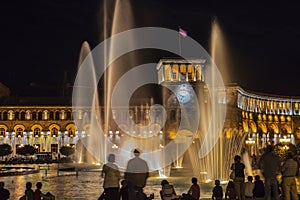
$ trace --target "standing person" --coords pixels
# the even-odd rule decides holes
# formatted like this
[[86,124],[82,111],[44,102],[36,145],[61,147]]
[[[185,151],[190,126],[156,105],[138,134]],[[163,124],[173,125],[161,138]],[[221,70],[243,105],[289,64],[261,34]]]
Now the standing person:
[[36,186],[37,188],[34,193],[34,200],[40,200],[45,197],[45,196],[46,195],[41,192],[42,184],[41,182],[37,182]]
[[245,199],[253,199],[253,191],[254,187],[253,178],[252,176],[248,176],[247,178],[248,182],[245,183]]
[[229,181],[227,186],[226,188],[225,195],[225,199],[234,200],[236,200],[237,196],[237,194],[235,188],[234,183],[233,181]]
[[234,162],[231,166],[231,170],[234,170],[235,176],[234,180],[233,180],[236,192],[237,192],[237,196],[239,200],[244,200],[245,198],[245,192],[244,183],[245,177],[244,172],[245,166],[241,161],[241,156],[237,155],[234,158]]
[[264,188],[264,184],[262,180],[260,180],[260,176],[258,175],[256,175],[255,178],[253,192],[253,198],[257,200],[264,200],[265,192]]
[[220,185],[220,180],[215,180],[215,187],[213,188],[212,195],[212,199],[215,200],[222,200],[223,196],[223,190],[221,186]]
[[26,185],[25,196],[27,200],[34,200],[34,191],[32,189],[32,183],[31,182],[27,182]]
[[118,200],[120,199],[119,182],[121,177],[119,169],[117,165],[115,163],[114,165],[115,159],[115,155],[113,154],[109,154],[108,159],[108,163],[104,164],[101,175],[104,176],[104,180],[103,185],[105,195],[105,199],[110,200]]
[[280,169],[280,160],[278,156],[273,153],[273,148],[271,145],[268,145],[265,152],[262,156],[259,161],[259,166],[262,170],[262,173],[265,179],[265,199],[267,200],[271,200],[271,195],[272,193],[275,200],[279,200],[278,186],[277,175],[279,173]]
[[285,199],[286,200],[290,200],[292,196],[292,200],[298,200],[298,196],[297,192],[296,183],[295,179],[298,172],[298,165],[297,161],[294,160],[293,157],[294,156],[292,152],[288,152],[287,155],[286,161],[284,163],[282,169],[282,175],[283,183],[282,183]]
[[189,190],[188,193],[189,194],[190,194],[193,199],[194,200],[199,200],[200,198],[200,187],[197,182],[197,178],[195,177],[193,177],[191,181],[192,181],[192,185]]
[[129,200],[128,197],[128,184],[126,180],[122,180],[121,182],[121,186],[120,191],[121,200]]
[[4,182],[0,182],[0,200],[6,200],[10,198],[10,193],[8,189],[4,188],[5,183]]
[[140,158],[140,153],[141,153],[139,149],[134,149],[133,154],[134,152],[134,158],[133,158],[128,161],[126,170],[124,175],[124,179],[128,182],[128,198],[131,200],[141,200],[142,198],[143,192],[143,188],[145,187],[147,179],[149,176],[149,169],[148,165],[146,161]]

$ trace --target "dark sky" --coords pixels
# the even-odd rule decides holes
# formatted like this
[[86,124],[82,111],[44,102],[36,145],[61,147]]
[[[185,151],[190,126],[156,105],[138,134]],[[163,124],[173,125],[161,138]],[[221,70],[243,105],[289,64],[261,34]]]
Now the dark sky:
[[[179,25],[188,31],[188,35],[196,40],[208,51],[211,28],[211,21],[215,16],[218,20],[226,41],[229,66],[226,66],[226,73],[229,77],[228,82],[234,82],[246,89],[266,93],[285,95],[300,95],[300,57],[299,53],[300,41],[300,6],[284,1],[272,4],[255,1],[238,1],[234,2],[224,1],[203,1],[139,0],[131,0],[134,23],[133,27],[158,26],[177,30]],[[11,89],[12,95],[24,96],[40,95],[53,96],[60,95],[64,80],[72,84],[76,72],[80,48],[83,41],[88,41],[93,49],[103,38],[103,10],[113,13],[109,8],[103,9],[103,0],[35,0],[23,1],[22,0],[1,2],[1,59],[1,82]],[[67,78],[64,78],[64,72],[67,72]],[[109,0],[110,4],[115,0]]]

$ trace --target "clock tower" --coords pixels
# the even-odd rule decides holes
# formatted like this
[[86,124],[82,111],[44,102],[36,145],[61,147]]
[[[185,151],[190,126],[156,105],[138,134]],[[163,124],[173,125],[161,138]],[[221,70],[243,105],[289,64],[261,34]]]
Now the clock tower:
[[[206,102],[199,99],[208,95],[205,91],[205,86],[203,72],[205,64],[205,59],[191,59],[187,60],[180,58],[169,58],[167,59],[161,59],[157,66],[158,76],[158,82],[162,87],[162,99],[163,105],[166,110],[167,114],[167,120],[164,131],[169,139],[176,139],[176,134],[179,130],[179,126],[187,131],[194,129],[189,122],[193,120],[195,115],[199,115],[198,110],[205,107],[204,102]],[[190,134],[196,134],[192,130]],[[184,120],[180,119],[183,117],[187,119]]]

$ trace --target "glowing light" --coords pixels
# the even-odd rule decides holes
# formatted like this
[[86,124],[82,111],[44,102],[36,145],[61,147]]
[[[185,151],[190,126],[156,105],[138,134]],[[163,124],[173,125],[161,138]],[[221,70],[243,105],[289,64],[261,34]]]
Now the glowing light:
[[286,137],[288,136],[284,136],[284,137],[279,139],[280,142],[285,143],[290,143],[291,141],[291,139],[289,138]]
[[251,144],[255,144],[255,141],[250,138],[249,139],[245,141],[245,143],[251,145]]
[[284,145],[283,148],[284,150],[288,150],[290,148],[286,145]]

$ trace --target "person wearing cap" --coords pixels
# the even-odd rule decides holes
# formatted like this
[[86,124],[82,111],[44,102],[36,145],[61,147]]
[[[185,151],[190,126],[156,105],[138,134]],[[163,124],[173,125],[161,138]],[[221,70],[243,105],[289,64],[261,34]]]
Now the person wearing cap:
[[128,196],[130,200],[133,200],[138,199],[138,195],[143,193],[143,188],[145,187],[147,179],[149,176],[149,169],[148,165],[146,161],[140,158],[140,153],[142,152],[138,149],[134,149],[133,154],[134,152],[134,158],[130,159],[127,164],[126,170],[124,174],[124,178],[128,183]]

